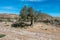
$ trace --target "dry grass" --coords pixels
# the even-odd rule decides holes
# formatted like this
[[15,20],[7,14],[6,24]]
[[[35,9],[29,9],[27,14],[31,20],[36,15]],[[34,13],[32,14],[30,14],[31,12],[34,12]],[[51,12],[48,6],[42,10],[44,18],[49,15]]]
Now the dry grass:
[[[6,35],[8,35],[0,39],[1,40],[60,40],[60,28],[53,26],[49,24],[50,25],[47,25],[43,23],[35,23],[33,28],[29,27],[26,29],[22,28],[21,30],[21,28],[17,28],[11,27],[12,22],[11,24],[11,22],[7,22],[7,23],[6,25],[4,22],[0,23],[0,29],[1,27],[0,31],[1,35],[3,33]],[[5,26],[8,25],[10,26]],[[3,24],[3,25],[2,26],[2,24]]]

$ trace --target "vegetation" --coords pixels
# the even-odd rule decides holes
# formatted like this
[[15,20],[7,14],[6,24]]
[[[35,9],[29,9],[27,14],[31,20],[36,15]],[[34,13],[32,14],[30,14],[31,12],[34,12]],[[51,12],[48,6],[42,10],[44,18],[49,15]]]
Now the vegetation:
[[29,9],[28,7],[28,16],[31,17],[31,24],[29,25],[33,26],[34,24],[34,10],[31,6]]
[[[55,25],[58,23],[58,19],[56,22],[55,19],[53,17],[47,14],[43,13],[40,11],[36,11],[31,7],[27,8],[26,5],[25,5],[20,12],[19,18],[18,22],[17,22],[13,24],[12,25],[12,26],[21,27],[28,26],[32,26],[33,28],[34,22],[42,22],[46,23],[55,24]],[[26,24],[25,22],[30,22],[30,24]],[[60,22],[59,20],[59,24],[60,26]]]
[[0,38],[1,38],[7,35],[1,34],[0,34]]
[[31,7],[30,6],[27,10],[26,4],[23,9],[22,9],[20,13],[21,21],[31,21],[31,25],[30,23],[31,27],[34,23],[34,14],[33,16],[34,12],[34,9]]
[[16,28],[21,27],[19,28],[24,28],[30,26],[30,24],[27,24],[23,22],[16,22],[18,23],[13,23],[11,26]]
[[[27,8],[26,5],[25,5],[20,12],[19,18],[18,22],[15,23],[11,26],[27,26],[25,25],[33,26],[34,24],[34,22],[36,22],[40,20],[40,16],[43,17],[44,16],[48,16],[46,14],[42,15],[43,14],[40,10],[40,12],[37,11],[37,12],[31,7]],[[27,24],[23,22],[30,22],[30,24]]]
[[24,8],[20,11],[20,15],[18,16],[21,16],[21,19],[19,20],[26,21],[27,17],[27,9],[25,5]]

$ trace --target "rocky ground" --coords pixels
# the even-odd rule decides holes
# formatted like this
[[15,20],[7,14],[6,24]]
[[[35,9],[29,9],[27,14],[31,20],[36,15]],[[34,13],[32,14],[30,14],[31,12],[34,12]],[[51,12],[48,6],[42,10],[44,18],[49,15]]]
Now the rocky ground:
[[4,23],[6,22],[0,22],[0,32],[1,34],[5,34],[7,36],[0,38],[0,40],[60,40],[60,28],[59,28],[55,26],[53,26],[49,24],[39,23],[35,23],[33,28],[29,27],[24,29],[25,28],[20,29],[22,28],[17,28],[11,27],[12,22],[11,24],[11,22]]

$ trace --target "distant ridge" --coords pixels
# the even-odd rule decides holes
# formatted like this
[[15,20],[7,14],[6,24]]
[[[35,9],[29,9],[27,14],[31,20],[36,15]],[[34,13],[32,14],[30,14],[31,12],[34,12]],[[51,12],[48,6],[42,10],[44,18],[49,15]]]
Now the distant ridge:
[[2,17],[7,18],[15,18],[19,16],[16,14],[11,14],[5,13],[1,13],[0,16],[0,18],[4,18]]

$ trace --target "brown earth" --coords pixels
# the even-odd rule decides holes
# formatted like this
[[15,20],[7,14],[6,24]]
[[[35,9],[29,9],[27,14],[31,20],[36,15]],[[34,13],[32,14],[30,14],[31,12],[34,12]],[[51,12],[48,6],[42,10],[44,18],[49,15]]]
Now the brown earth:
[[18,18],[19,16],[15,14],[11,14],[3,13],[5,14],[0,14],[0,18]]
[[59,27],[53,26],[49,24],[40,23],[36,23],[35,22],[34,27],[30,27],[23,29],[25,28],[20,29],[22,28],[17,28],[11,27],[12,22],[11,24],[11,22],[4,23],[6,22],[0,22],[0,34],[5,34],[7,36],[0,38],[0,40],[60,40],[60,28]]

